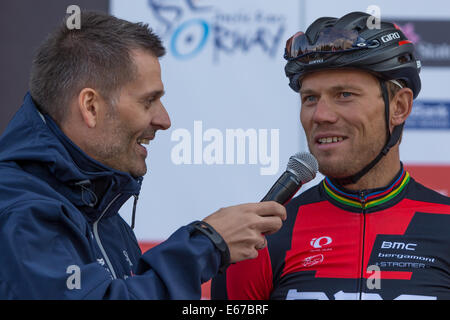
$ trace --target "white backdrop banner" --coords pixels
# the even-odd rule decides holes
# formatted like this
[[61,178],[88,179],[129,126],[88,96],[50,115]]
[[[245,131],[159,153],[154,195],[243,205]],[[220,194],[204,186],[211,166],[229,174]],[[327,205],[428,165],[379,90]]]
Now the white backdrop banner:
[[[226,1],[200,0],[138,0],[132,1],[112,0],[109,6],[112,14],[131,21],[147,23],[163,40],[168,53],[161,60],[162,76],[166,92],[163,101],[171,117],[172,126],[168,131],[159,132],[149,147],[148,172],[145,178],[138,205],[135,232],[140,241],[162,241],[180,226],[204,217],[222,207],[245,202],[258,202],[285,169],[289,157],[299,151],[308,151],[299,119],[300,102],[298,95],[289,88],[284,72],[284,45],[288,37],[307,26],[320,16],[341,16],[349,12],[373,10],[369,13],[400,20],[417,42],[426,26],[417,24],[418,31],[414,34],[414,20],[449,20],[450,4],[446,1],[409,1],[407,7],[403,1],[315,1],[290,0],[286,1],[230,0]],[[405,131],[401,147],[401,157],[404,163],[449,165],[450,158],[448,118],[449,90],[442,90],[444,85],[449,83],[450,73],[447,66],[425,65],[421,73],[423,85],[417,104],[416,125],[412,123]],[[420,115],[432,112],[445,113],[438,128],[420,121]],[[131,200],[120,211],[128,222],[131,218]],[[323,177],[319,176],[301,191],[317,183]],[[434,44],[436,48],[442,48],[445,61],[445,44]],[[432,39],[426,42],[426,49],[432,45]],[[439,111],[434,102],[439,101]]]
[[[150,0],[146,1],[111,1],[111,13],[121,18],[136,22],[146,22],[163,40],[168,53],[161,59],[162,75],[166,93],[162,100],[171,117],[172,127],[167,131],[159,132],[149,146],[148,169],[138,204],[135,231],[139,240],[164,240],[179,227],[196,219],[201,219],[222,207],[245,202],[258,202],[285,169],[289,157],[299,151],[306,150],[306,145],[302,141],[302,130],[299,121],[299,97],[288,86],[288,81],[284,74],[284,48],[286,39],[299,29],[301,5],[298,1],[287,1],[283,6],[277,1],[203,1],[181,0],[164,1]],[[121,213],[127,221],[131,212],[131,201],[121,209]]]

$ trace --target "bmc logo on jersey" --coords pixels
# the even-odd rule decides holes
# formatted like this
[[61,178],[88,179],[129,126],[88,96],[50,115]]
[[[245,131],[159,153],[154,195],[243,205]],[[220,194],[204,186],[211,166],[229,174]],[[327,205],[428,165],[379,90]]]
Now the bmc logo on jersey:
[[332,243],[332,239],[330,237],[326,236],[323,236],[318,238],[314,238],[310,241],[310,245],[314,248],[321,248],[324,246],[328,245]]
[[381,246],[382,249],[391,249],[406,250],[415,251],[415,247],[418,245],[415,243],[411,243],[397,242],[383,241],[382,245]]

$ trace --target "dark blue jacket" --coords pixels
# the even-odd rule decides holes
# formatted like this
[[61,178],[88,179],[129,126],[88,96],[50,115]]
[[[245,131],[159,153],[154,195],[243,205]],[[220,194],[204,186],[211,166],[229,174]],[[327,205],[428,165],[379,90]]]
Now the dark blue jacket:
[[39,113],[28,93],[23,104],[10,123],[0,140],[0,299],[199,299],[201,295],[201,284],[216,274],[220,264],[220,254],[206,236],[193,232],[190,226],[181,227],[165,242],[142,254],[132,230],[118,213],[119,208],[131,197],[139,194],[142,178],[136,179],[128,174],[106,167],[88,156],[64,135],[52,119]]

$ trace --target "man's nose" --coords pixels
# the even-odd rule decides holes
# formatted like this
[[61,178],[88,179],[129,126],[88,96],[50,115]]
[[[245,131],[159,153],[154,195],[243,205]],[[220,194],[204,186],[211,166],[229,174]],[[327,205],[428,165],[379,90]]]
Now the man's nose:
[[325,97],[320,97],[316,105],[313,115],[313,121],[317,123],[335,123],[338,119],[338,117],[336,111],[336,106]]
[[162,103],[160,103],[158,107],[154,117],[152,119],[152,125],[156,127],[159,127],[159,129],[164,130],[168,129],[171,125],[171,121],[169,115],[167,111]]

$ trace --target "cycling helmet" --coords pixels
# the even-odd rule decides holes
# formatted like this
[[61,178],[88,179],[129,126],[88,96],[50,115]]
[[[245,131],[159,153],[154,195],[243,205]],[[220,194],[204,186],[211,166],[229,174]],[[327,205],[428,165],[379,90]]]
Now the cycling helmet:
[[413,92],[413,97],[416,98],[421,88],[421,83],[419,75],[421,64],[414,54],[414,44],[408,40],[398,26],[391,22],[380,21],[379,28],[370,24],[369,19],[373,16],[362,12],[352,12],[340,18],[324,17],[318,19],[309,26],[305,33],[298,32],[287,40],[284,58],[288,61],[285,67],[285,72],[289,80],[289,86],[296,92],[300,91],[302,77],[308,73],[321,70],[347,68],[354,68],[368,71],[378,77],[385,105],[385,116],[387,131],[387,141],[378,156],[359,172],[352,176],[334,180],[343,185],[356,182],[374,166],[399,140],[404,124],[396,126],[391,134],[389,127],[389,98],[385,83],[389,80],[402,80]]

